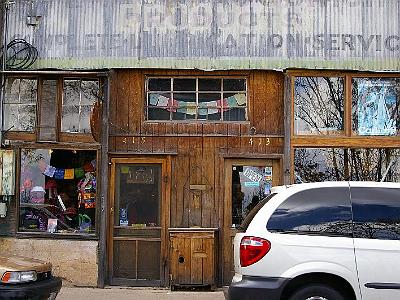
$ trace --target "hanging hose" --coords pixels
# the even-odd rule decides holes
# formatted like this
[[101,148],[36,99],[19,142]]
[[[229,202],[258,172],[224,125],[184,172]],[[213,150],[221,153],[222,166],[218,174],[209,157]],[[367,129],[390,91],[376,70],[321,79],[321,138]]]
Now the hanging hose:
[[[26,41],[22,39],[14,39],[8,43],[7,47],[6,58],[6,70],[23,70],[29,68],[36,60],[38,56],[38,52],[36,48],[32,45]],[[4,54],[4,49],[1,49],[1,58]]]

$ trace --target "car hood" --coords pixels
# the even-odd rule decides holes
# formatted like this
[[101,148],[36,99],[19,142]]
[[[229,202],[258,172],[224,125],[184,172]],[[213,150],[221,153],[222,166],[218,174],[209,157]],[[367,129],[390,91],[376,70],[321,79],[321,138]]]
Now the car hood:
[[23,257],[17,256],[0,256],[0,278],[4,272],[9,271],[30,271],[34,270],[38,273],[46,272],[51,271],[52,266],[51,263],[42,261],[41,260]]

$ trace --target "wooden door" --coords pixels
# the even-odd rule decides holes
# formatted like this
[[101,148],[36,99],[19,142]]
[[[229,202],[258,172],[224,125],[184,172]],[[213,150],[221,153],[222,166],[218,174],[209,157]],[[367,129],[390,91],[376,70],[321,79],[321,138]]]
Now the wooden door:
[[281,159],[225,159],[224,176],[225,180],[224,187],[224,220],[222,240],[223,250],[222,248],[223,272],[223,283],[229,284],[234,274],[233,253],[233,239],[241,223],[249,211],[261,200],[270,193],[269,191],[272,186],[280,185],[282,181],[281,163]]
[[111,189],[110,206],[109,260],[110,280],[111,285],[140,286],[161,286],[165,284],[166,248],[166,230],[168,226],[169,215],[168,182],[168,164],[166,159],[130,159],[114,158],[112,162],[110,191]]

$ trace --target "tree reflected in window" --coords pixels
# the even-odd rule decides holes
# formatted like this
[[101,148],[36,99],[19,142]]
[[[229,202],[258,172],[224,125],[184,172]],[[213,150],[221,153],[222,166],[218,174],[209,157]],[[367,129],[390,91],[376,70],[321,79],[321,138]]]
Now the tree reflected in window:
[[338,181],[342,180],[373,181],[400,182],[400,150],[391,148],[381,149],[366,149],[332,148],[296,148],[294,159],[295,169],[294,171],[296,183],[305,182],[315,182],[333,180]]
[[295,81],[294,96],[294,132],[298,135],[331,135],[340,134],[344,128],[344,79],[340,77],[296,77]]

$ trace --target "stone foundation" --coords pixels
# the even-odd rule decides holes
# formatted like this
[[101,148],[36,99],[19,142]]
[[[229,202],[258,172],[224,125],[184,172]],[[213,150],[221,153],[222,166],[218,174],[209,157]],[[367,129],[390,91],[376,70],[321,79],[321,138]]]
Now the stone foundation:
[[53,272],[55,276],[60,276],[63,280],[63,284],[67,286],[88,286],[92,287],[97,286],[98,269],[97,260],[97,251],[98,241],[92,241],[64,240],[36,239],[0,238],[0,254],[5,255],[11,254],[40,259],[51,262],[53,266]]

